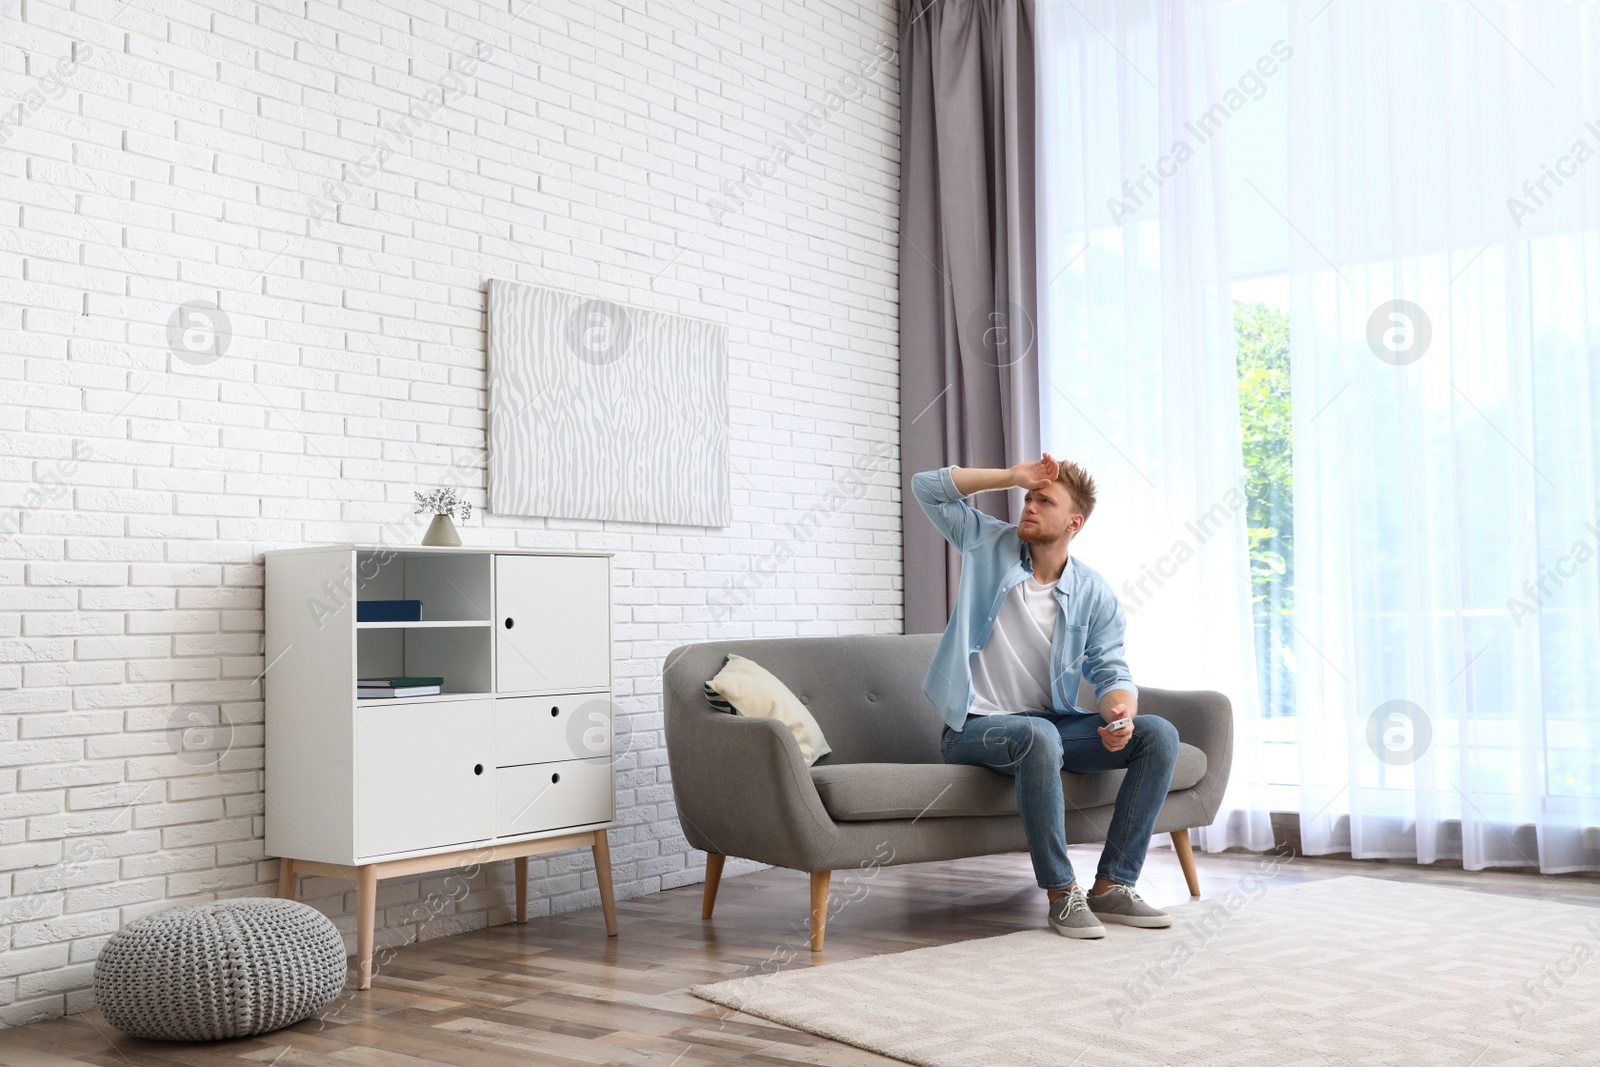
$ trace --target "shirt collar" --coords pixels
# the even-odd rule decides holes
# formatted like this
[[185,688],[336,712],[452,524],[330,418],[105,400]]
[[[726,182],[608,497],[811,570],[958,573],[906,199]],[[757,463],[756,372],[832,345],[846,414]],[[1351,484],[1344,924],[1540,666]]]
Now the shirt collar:
[[[1069,551],[1068,557],[1061,576],[1053,586],[1064,596],[1070,595],[1071,589],[1071,584],[1068,579],[1073,572],[1074,560]],[[1021,560],[1026,573],[1031,577],[1034,569],[1031,554],[1031,548],[1029,544],[1019,539],[1021,550]]]

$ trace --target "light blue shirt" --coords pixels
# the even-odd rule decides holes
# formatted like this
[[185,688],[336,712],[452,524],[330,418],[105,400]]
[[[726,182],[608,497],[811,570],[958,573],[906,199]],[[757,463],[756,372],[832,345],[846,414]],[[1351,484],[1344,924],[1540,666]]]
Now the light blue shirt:
[[[1034,572],[1029,545],[1017,536],[1017,527],[967,505],[955,485],[951,467],[914,474],[911,484],[914,496],[944,537],[963,555],[957,601],[922,687],[951,729],[963,730],[974,697],[970,656],[984,647],[993,629],[994,620],[1011,588]],[[1096,701],[1115,688],[1138,694],[1124,659],[1125,616],[1112,589],[1103,577],[1071,555],[1053,593],[1061,611],[1052,641],[1050,694],[1055,712],[1082,711],[1074,706],[1082,674],[1092,680]]]

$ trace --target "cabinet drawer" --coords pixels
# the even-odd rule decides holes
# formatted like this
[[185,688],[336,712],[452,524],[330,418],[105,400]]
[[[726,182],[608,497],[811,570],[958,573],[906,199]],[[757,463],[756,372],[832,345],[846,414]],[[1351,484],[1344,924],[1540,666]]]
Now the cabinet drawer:
[[611,688],[609,560],[605,557],[496,555],[495,567],[496,691],[558,693],[579,690],[602,690]]
[[612,714],[609,694],[561,694],[539,697],[500,698],[496,701],[497,763],[502,767],[606,756],[612,752]]
[[370,857],[482,840],[494,836],[494,703],[493,699],[362,706],[356,711],[356,842],[358,855]]
[[506,837],[566,827],[608,822],[613,818],[614,791],[612,765],[608,758],[575,760],[497,769],[497,835]]

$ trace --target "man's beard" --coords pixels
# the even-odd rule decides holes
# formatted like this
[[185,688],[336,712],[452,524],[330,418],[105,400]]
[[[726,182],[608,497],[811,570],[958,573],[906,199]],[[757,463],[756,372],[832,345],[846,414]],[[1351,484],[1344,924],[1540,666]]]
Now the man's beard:
[[1036,523],[1031,526],[1018,526],[1018,538],[1030,544],[1048,544],[1059,540],[1065,536],[1064,530],[1053,535],[1047,535],[1041,524]]

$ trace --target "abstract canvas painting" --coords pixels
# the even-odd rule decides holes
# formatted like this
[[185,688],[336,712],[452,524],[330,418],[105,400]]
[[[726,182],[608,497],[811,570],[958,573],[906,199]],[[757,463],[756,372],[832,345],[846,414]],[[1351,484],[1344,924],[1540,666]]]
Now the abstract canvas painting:
[[726,329],[717,324],[497,279],[488,288],[489,449],[489,509],[497,514],[614,520],[700,526],[728,524],[729,492]]

